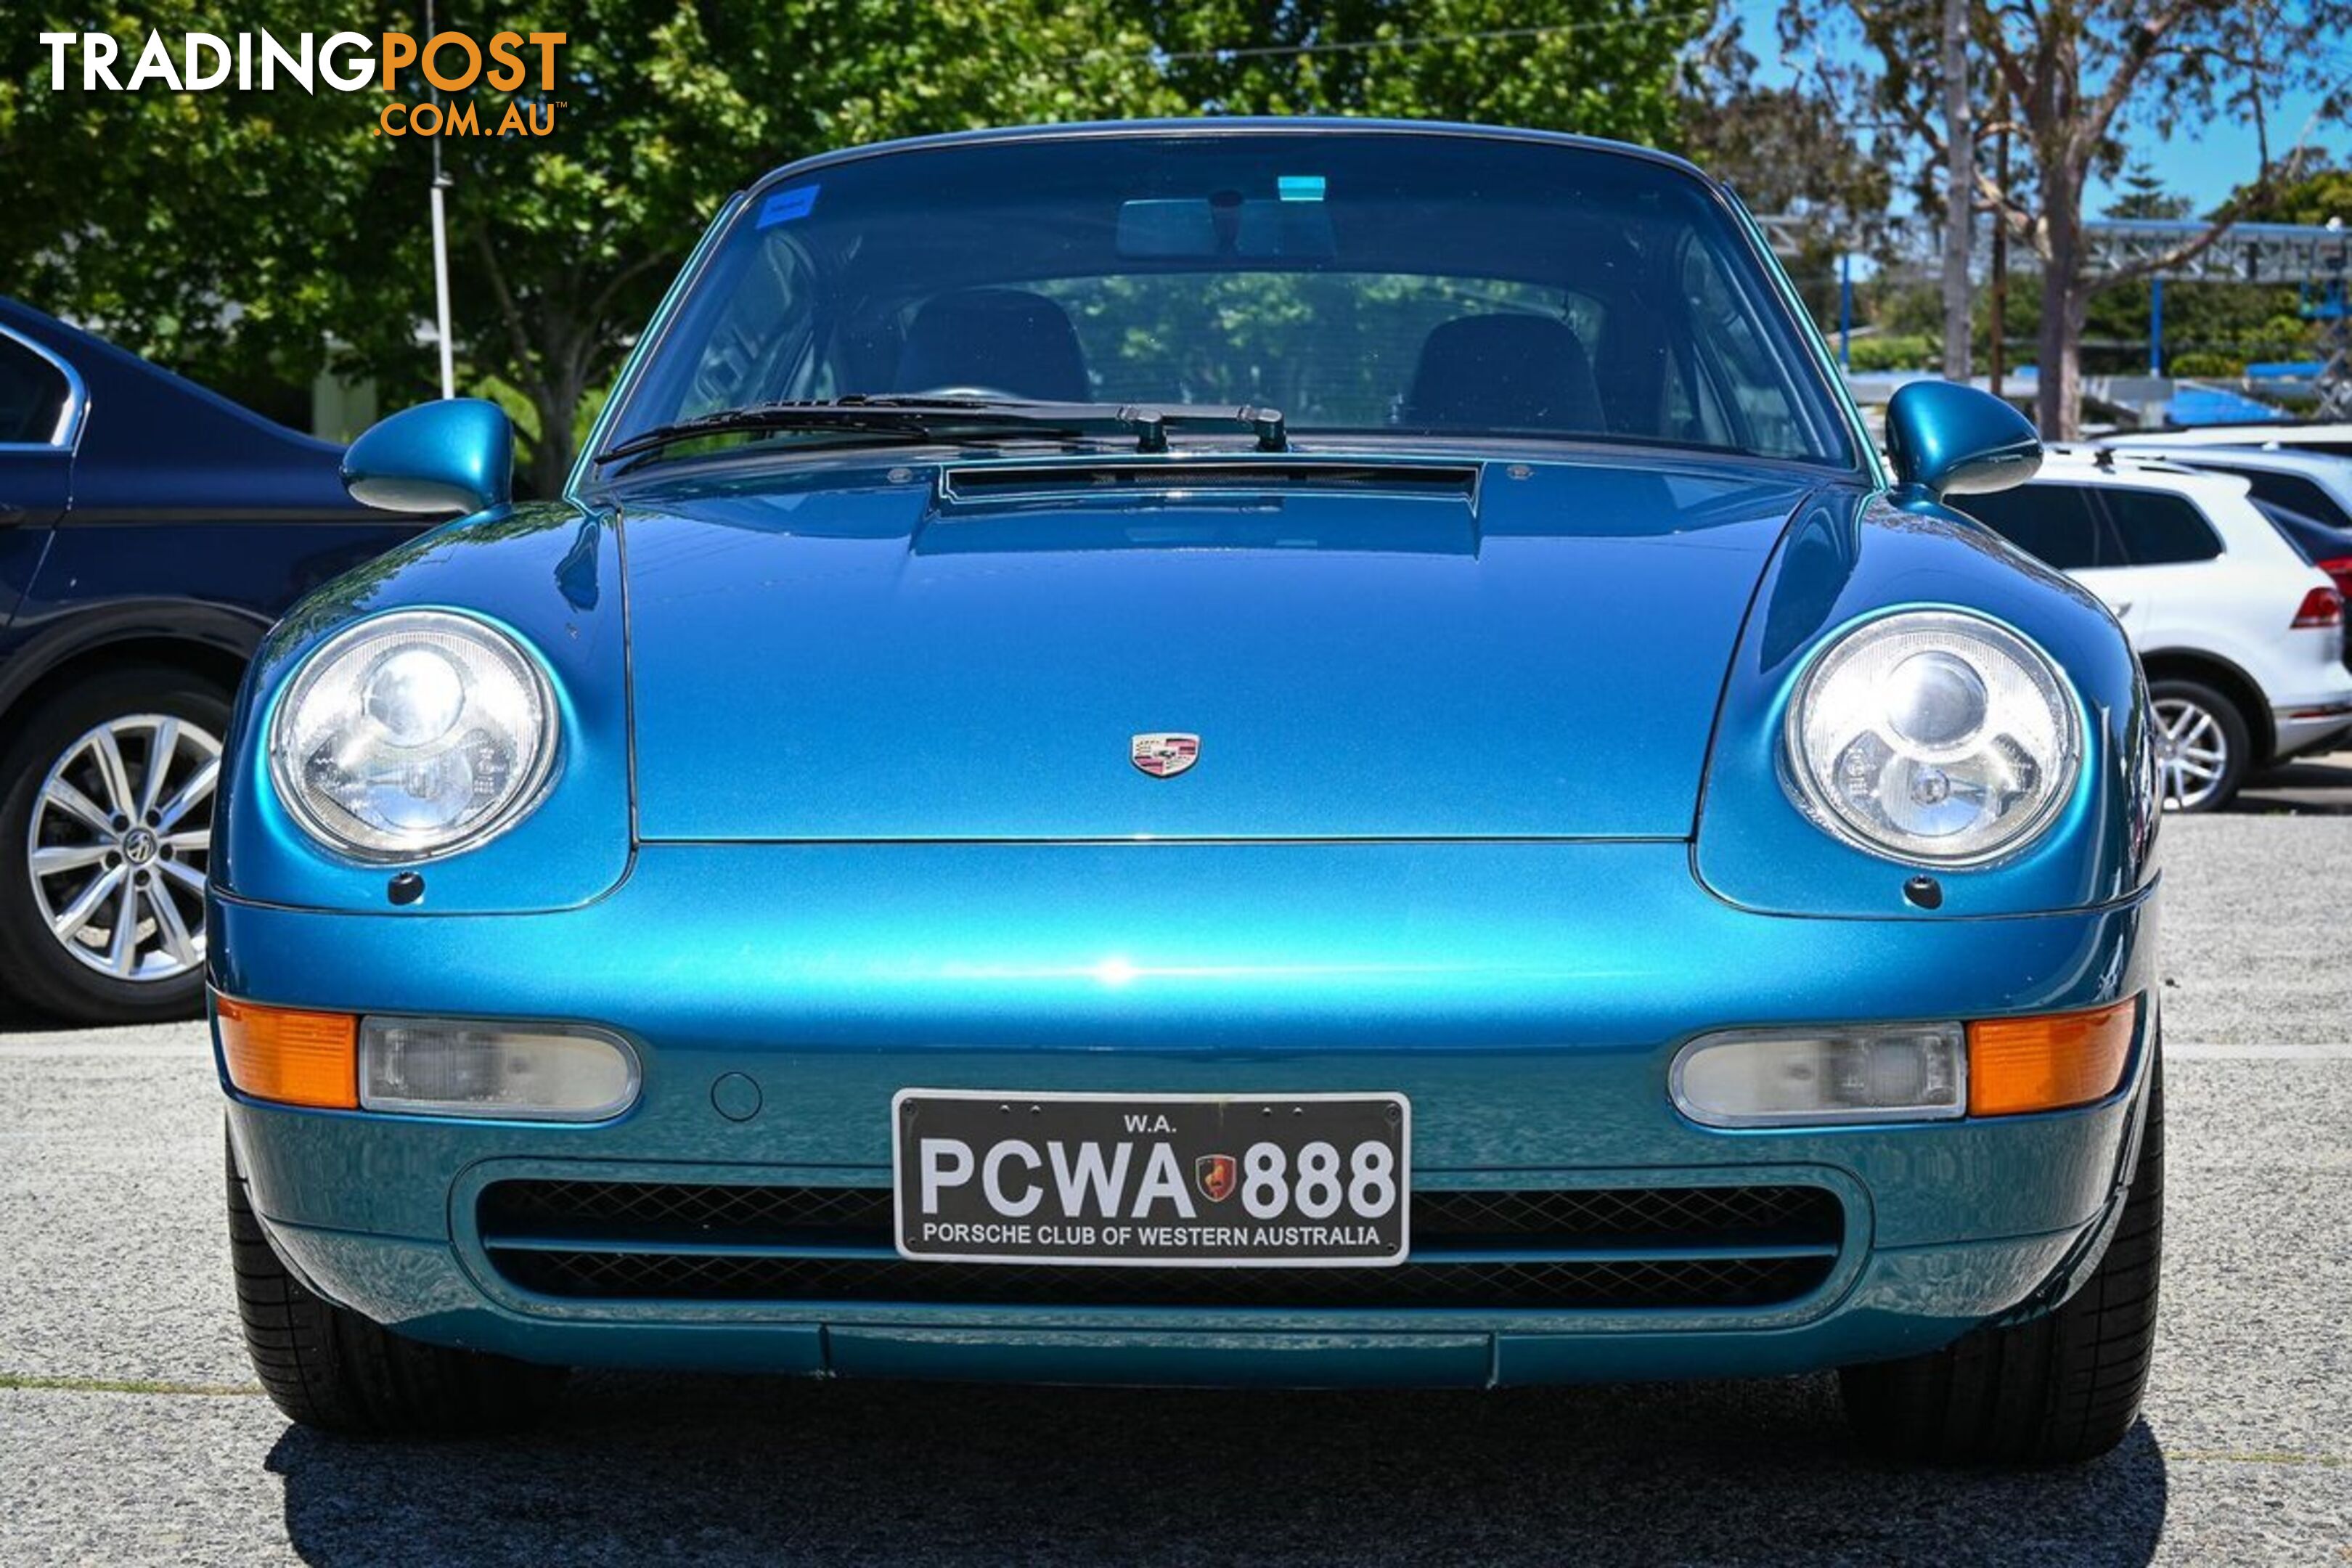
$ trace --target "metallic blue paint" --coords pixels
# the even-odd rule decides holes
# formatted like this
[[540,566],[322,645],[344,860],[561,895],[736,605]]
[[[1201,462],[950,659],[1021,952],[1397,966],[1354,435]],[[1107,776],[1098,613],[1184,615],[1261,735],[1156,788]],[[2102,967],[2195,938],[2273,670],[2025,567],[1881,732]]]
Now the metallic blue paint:
[[[1600,459],[1483,466],[1474,499],[1270,480],[1260,489],[1202,496],[1170,458],[1166,493],[1091,499],[1086,463],[1069,462],[1064,493],[1009,505],[941,503],[931,467],[741,462],[631,488],[625,504],[641,835],[647,839],[1475,837],[1687,837],[1723,670],[1762,563],[1815,477],[1753,464],[1651,461],[1637,468]],[[1202,734],[1201,760],[1178,786],[1124,765],[1132,734],[1158,729]],[[1640,682],[1590,678],[1617,666],[1645,670]]]
[[[2084,1112],[1948,1124],[1726,1132],[1684,1122],[1665,1102],[1665,1065],[1688,1034],[1724,1025],[2059,1010],[2150,989],[2154,906],[2145,896],[2104,910],[2002,921],[1822,922],[1738,910],[1696,885],[1681,844],[646,846],[625,885],[580,910],[501,918],[315,914],[215,900],[221,988],[299,1005],[564,1017],[615,1024],[645,1058],[646,1097],[631,1114],[597,1128],[473,1123],[235,1105],[239,1147],[257,1206],[320,1287],[422,1332],[551,1358],[688,1358],[708,1325],[1002,1326],[1122,1332],[1159,1354],[1158,1332],[1447,1330],[1514,1334],[1751,1334],[1754,1353],[1820,1363],[1944,1337],[2025,1300],[2114,1199],[2138,1084]],[[911,1083],[1165,1091],[1393,1086],[1415,1102],[1415,1178],[1423,1188],[1644,1183],[1677,1178],[1815,1179],[1848,1195],[1849,1236],[1836,1279],[1795,1307],[1752,1313],[1302,1313],[594,1304],[530,1298],[492,1276],[471,1230],[471,1194],[497,1175],[528,1173],[878,1185],[887,1181],[890,1092]],[[1633,1358],[1533,1359],[1525,1376],[1629,1374],[1685,1352],[1636,1340]],[[740,1124],[710,1106],[711,1081],[736,1070],[763,1084],[766,1108]],[[628,1326],[634,1337],[537,1334],[541,1323]],[[1191,896],[1149,906],[1129,896],[1138,878]],[[1816,1325],[1801,1351],[1766,1332]],[[961,1370],[1011,1372],[975,1347]],[[433,1277],[429,1307],[402,1293]]]
[[1905,384],[1891,398],[1886,417],[1889,452],[1903,485],[1924,500],[1936,500],[1948,494],[1992,492],[2022,483],[2038,471],[2043,454],[2037,431],[2020,411],[1990,394],[1955,383],[1923,381]]
[[[2093,601],[1938,508],[1892,505],[1882,476],[1574,443],[1427,440],[1353,449],[1365,463],[1475,466],[1475,493],[1434,498],[1275,479],[1207,495],[1177,483],[1110,507],[1077,495],[965,507],[940,472],[1010,461],[932,449],[679,462],[601,483],[585,462],[566,503],[494,510],[422,539],[301,605],[264,647],[231,743],[212,916],[214,983],[224,994],[299,1007],[586,1021],[621,1031],[644,1060],[644,1099],[609,1124],[557,1126],[288,1110],[229,1095],[232,1134],[256,1204],[283,1257],[326,1295],[422,1339],[582,1364],[1125,1381],[1456,1384],[1786,1372],[1912,1353],[2048,1300],[2100,1246],[2118,1205],[2153,1056],[2157,900],[2143,777],[2145,703],[2122,632]],[[908,1085],[1113,1091],[1402,1090],[1412,1098],[1420,1189],[1799,1180],[1836,1193],[1846,1222],[1829,1279],[1808,1297],[1761,1310],[1471,1312],[593,1301],[533,1296],[494,1272],[476,1228],[474,1195],[509,1173],[887,1185],[891,1092]],[[1851,849],[1805,820],[1779,776],[1782,709],[1804,664],[1844,626],[1910,605],[1958,605],[2012,626],[2058,658],[2090,719],[2082,783],[2049,835],[2011,860],[1954,873],[1935,912],[1899,897],[1912,868]],[[545,660],[565,713],[557,784],[539,811],[494,842],[431,868],[422,904],[389,906],[382,879],[302,839],[271,795],[262,754],[270,704],[302,655],[352,619],[413,604],[491,615]],[[2044,1116],[1828,1129],[1706,1130],[1670,1109],[1666,1065],[1692,1035],[1736,1026],[1996,1016],[2083,1007],[2145,997],[2127,1079],[2101,1104]],[[1125,738],[1158,727],[1202,731],[1201,765],[1175,781],[1134,773]],[[712,1082],[736,1072],[761,1083],[763,1109],[740,1122],[713,1109]]]
[[352,443],[341,460],[341,479],[353,498],[367,505],[397,511],[451,511],[471,513],[505,505],[512,493],[513,438],[510,422],[499,405],[482,399],[448,399],[404,410],[377,423]]

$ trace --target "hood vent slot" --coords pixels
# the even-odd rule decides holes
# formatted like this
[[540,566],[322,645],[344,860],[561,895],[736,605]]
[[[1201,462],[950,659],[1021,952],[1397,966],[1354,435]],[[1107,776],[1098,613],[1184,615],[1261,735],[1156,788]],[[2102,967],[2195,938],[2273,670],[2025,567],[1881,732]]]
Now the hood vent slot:
[[1475,508],[1480,470],[1475,464],[1420,464],[1375,460],[1288,457],[1220,461],[1116,460],[1030,464],[979,464],[945,468],[940,475],[940,500],[943,510],[1050,501],[1066,504],[1074,500],[1155,501],[1174,499],[1261,500],[1305,490],[1451,501]]

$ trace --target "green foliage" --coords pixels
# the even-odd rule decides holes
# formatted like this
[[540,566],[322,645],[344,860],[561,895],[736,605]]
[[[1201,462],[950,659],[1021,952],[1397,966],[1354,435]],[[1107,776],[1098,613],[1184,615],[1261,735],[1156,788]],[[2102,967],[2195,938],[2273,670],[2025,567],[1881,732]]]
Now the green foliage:
[[1464,121],[1569,131],[1656,145],[1679,146],[1676,62],[1713,19],[1711,4],[1643,0],[1131,0],[1116,9],[1139,20],[1165,60],[1167,83],[1183,102],[1221,113],[1331,113]]
[[2155,220],[2184,220],[2191,216],[2195,205],[2189,198],[2167,191],[2152,168],[2144,163],[2134,164],[2121,179],[2119,194],[2108,205],[2104,216],[2116,219]]
[[2243,375],[2246,362],[2225,354],[2191,351],[2173,355],[2168,367],[2169,374],[2176,377],[2193,378],[2235,378]]
[[[119,331],[126,346],[222,384],[274,377],[308,382],[324,328],[346,292],[327,260],[334,234],[360,226],[371,174],[391,143],[370,144],[362,98],[330,92],[83,93],[78,60],[69,59],[67,90],[50,90],[50,53],[36,36],[48,30],[113,32],[132,58],[150,27],[173,40],[186,29],[235,32],[217,13],[191,0],[158,0],[136,8],[102,3],[53,5],[8,26],[0,85],[0,289]],[[285,0],[257,0],[240,10],[238,25],[291,34],[315,24]],[[373,27],[379,19],[361,5],[345,26]]]
[[[2314,327],[2297,315],[2297,291],[2290,288],[2256,288],[2232,283],[2197,283],[2174,280],[2166,284],[2164,293],[2164,340],[2168,367],[2178,374],[2184,355],[2210,355],[2236,362],[2306,357],[2318,352]],[[2144,344],[2150,313],[2150,287],[2145,282],[2129,282],[2102,291],[2091,300],[2084,334],[2089,343],[2118,341]],[[2126,365],[2103,365],[2098,368],[2145,368],[2145,348],[2134,347]]]
[[[1667,0],[522,0],[461,26],[563,31],[552,135],[443,139],[460,380],[516,412],[538,489],[561,482],[590,404],[725,194],[776,164],[824,149],[898,136],[998,124],[1208,111],[1321,111],[1505,121],[1670,143],[1678,138],[1677,59],[1710,16]],[[92,323],[137,352],[223,386],[310,379],[327,343],[341,371],[380,378],[386,408],[430,393],[435,363],[427,216],[433,149],[425,138],[375,135],[378,93],[107,93],[50,92],[39,30],[110,31],[133,53],[147,31],[268,29],[283,38],[328,24],[298,0],[249,0],[230,16],[200,0],[155,0],[135,10],[102,0],[64,0],[0,44],[0,290]],[[362,31],[421,30],[415,7],[368,0],[331,23]],[[485,89],[476,102],[493,124],[508,100]]]
[[1932,367],[1940,355],[1940,340],[1923,333],[1874,333],[1854,338],[1850,344],[1851,368],[1857,373],[1874,373],[1901,370],[1925,370]]
[[[2246,362],[2315,357],[2319,352],[2318,329],[2297,315],[2294,289],[2251,288],[2232,283],[2194,283],[2174,280],[2165,285],[2165,363],[2170,374],[2238,374]],[[2090,300],[2082,350],[2086,368],[2095,374],[2145,372],[2150,301],[2148,284],[2136,281],[2103,289]],[[1858,315],[1882,342],[1910,338],[1940,344],[1940,300],[1933,284],[1915,283],[1861,289]],[[2011,368],[2034,361],[2042,304],[2029,278],[2018,278],[2008,289],[2005,334]],[[1973,360],[1980,374],[1987,365],[1991,332],[1990,289],[1977,291]],[[2218,363],[2228,370],[2185,370],[2183,365]],[[1865,338],[1855,340],[1857,369],[1863,347]]]
[[2242,188],[2240,195],[2246,199],[2246,216],[2252,220],[2308,225],[2352,224],[2352,167],[2336,167],[2321,159],[2309,163],[2301,177],[2278,183],[2268,193]]

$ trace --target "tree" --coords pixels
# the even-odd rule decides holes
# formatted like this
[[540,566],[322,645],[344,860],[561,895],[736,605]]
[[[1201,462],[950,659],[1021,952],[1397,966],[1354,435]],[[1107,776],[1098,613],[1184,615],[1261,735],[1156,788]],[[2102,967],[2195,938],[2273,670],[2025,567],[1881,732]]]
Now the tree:
[[2233,204],[2242,206],[2248,220],[2315,226],[2352,226],[2352,166],[2336,165],[2323,153],[2305,159],[2299,178],[2272,181],[2263,187],[2243,188],[2234,195]]
[[1963,380],[1969,376],[1971,342],[1970,255],[1974,229],[1973,183],[1976,163],[1976,137],[1966,57],[1971,19],[1970,0],[1942,0],[1941,67],[1945,77],[1943,129],[1946,146],[1946,178],[1942,284],[1945,325],[1943,360],[1945,376]]
[[[190,30],[220,31],[223,20],[196,0],[152,0],[133,27],[112,5],[88,3],[49,6],[37,29],[28,16],[0,46],[0,290],[117,332],[125,346],[225,385],[281,378],[307,384],[317,363],[322,334],[341,292],[325,265],[331,235],[361,220],[370,166],[383,161],[390,142],[367,143],[365,110],[357,98],[289,89],[269,93],[82,92],[77,64],[64,90],[50,90],[51,58],[39,31],[119,32],[132,58],[149,27],[171,40]],[[315,24],[290,0],[257,0],[240,9],[237,25],[289,37]],[[376,20],[358,13],[347,26],[367,27]],[[372,323],[349,323],[364,336]]]
[[2188,220],[2193,213],[2195,204],[2189,197],[2169,192],[2146,161],[2135,162],[2118,183],[2118,195],[2108,205],[2104,216],[2112,219],[2173,221]]
[[[604,380],[726,193],[777,163],[835,145],[991,123],[1173,110],[1181,105],[1150,63],[1150,40],[1098,5],[1034,0],[793,0],[751,6],[688,0],[576,0],[507,6],[473,19],[445,4],[438,25],[566,32],[551,136],[446,137],[455,329],[469,389],[511,388],[519,404],[531,483],[544,494],[559,487],[573,456],[574,415],[586,393]],[[307,382],[326,341],[342,369],[385,379],[397,395],[425,393],[433,350],[419,329],[433,314],[426,209],[433,151],[424,138],[376,135],[376,94],[169,94],[49,92],[46,52],[0,85],[0,288],[91,321],[134,349],[216,380],[268,370]],[[163,0],[121,38],[134,55],[147,26],[166,35],[221,26],[187,0]],[[288,0],[264,0],[237,21],[289,37],[309,25]],[[106,30],[111,12],[58,17],[57,29]],[[486,92],[476,106],[494,125],[506,100]],[[385,13],[379,24],[415,30],[415,19]]]
[[1687,153],[1701,165],[1733,186],[1757,215],[1796,220],[1791,273],[1817,312],[1835,308],[1832,300],[1812,298],[1820,279],[1832,275],[1840,254],[1860,252],[1890,260],[1888,215],[1894,186],[1885,163],[1861,146],[1834,101],[1801,84],[1762,85],[1757,80],[1758,60],[1745,46],[1742,27],[1737,19],[1711,37],[1696,60],[1680,110]]
[[[2329,68],[2334,45],[2352,20],[2344,0],[1971,0],[1973,59],[1969,89],[1978,105],[2006,105],[1980,117],[1979,134],[2009,126],[2022,144],[2024,173],[2006,185],[1979,166],[1975,178],[1979,196],[2017,241],[2029,246],[2042,264],[2038,411],[2045,436],[2068,439],[2079,433],[2082,384],[2079,352],[2089,301],[2099,289],[2179,265],[2207,246],[2298,164],[2300,147],[2273,159],[2266,107],[2280,92],[2301,87],[2326,94],[2323,115],[2341,114],[2345,92]],[[2247,189],[2174,251],[2102,276],[2091,272],[2083,200],[2093,176],[2114,174],[2122,163],[2121,132],[2131,123],[2167,133],[2223,112],[2244,114],[2256,127],[2261,152]],[[1879,68],[1868,94],[1938,161],[1948,151],[1936,111],[1944,85],[1938,48],[1942,0],[1785,0],[1780,26],[1791,43],[1851,17]]]
[[1711,22],[1711,5],[1675,5],[1672,0],[1552,0],[1533,7],[1519,0],[1129,0],[1129,7],[1162,56],[1169,83],[1186,102],[1220,113],[1335,113],[1465,121],[1569,131],[1669,147],[1679,145],[1677,67]]

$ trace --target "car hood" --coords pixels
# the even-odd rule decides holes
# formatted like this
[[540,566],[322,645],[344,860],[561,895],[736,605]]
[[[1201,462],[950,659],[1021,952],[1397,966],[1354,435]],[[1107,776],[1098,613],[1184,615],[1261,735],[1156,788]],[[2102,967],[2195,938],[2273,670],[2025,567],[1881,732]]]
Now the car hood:
[[[1762,568],[1789,515],[1817,480],[1782,467],[1558,463],[1168,465],[782,466],[747,459],[623,491],[639,835],[648,840],[1611,837],[1687,837],[1726,668]],[[1156,731],[1198,736],[1192,766],[1151,777],[1131,759],[1135,737]]]

